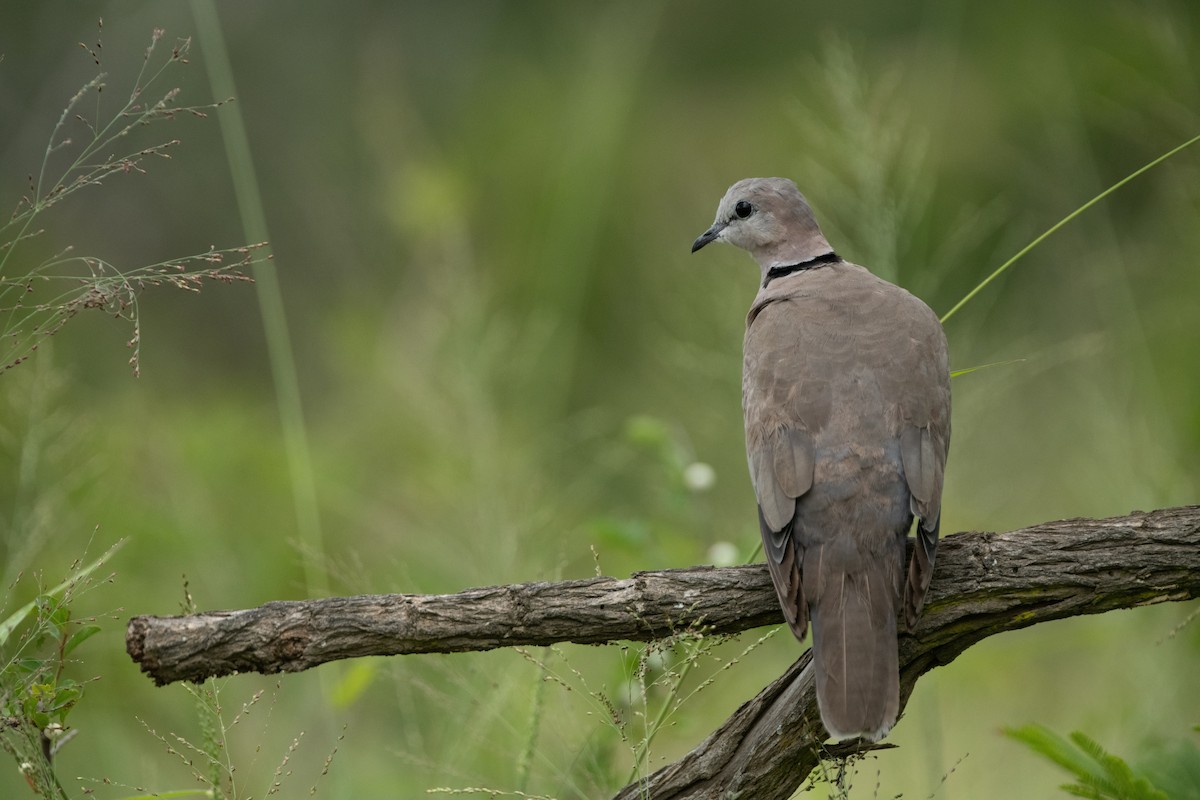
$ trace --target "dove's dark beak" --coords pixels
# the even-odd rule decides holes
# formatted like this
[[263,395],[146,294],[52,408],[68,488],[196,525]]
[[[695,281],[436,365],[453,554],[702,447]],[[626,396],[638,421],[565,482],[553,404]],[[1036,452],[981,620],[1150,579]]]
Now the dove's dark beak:
[[696,239],[691,248],[691,252],[695,252],[702,248],[706,245],[716,240],[727,225],[724,221],[716,223]]

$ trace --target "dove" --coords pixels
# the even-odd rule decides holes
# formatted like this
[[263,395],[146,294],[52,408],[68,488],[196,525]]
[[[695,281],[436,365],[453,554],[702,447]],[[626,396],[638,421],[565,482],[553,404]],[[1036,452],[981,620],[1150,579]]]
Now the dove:
[[[899,713],[898,619],[910,629],[917,623],[931,580],[939,534],[943,481],[950,436],[950,382],[947,341],[936,314],[919,298],[837,255],[821,231],[808,203],[791,179],[751,178],[732,184],[720,202],[714,223],[692,243],[693,253],[713,242],[726,242],[747,251],[760,266],[760,287],[746,318],[743,369],[743,405],[747,456],[766,559],[784,616],[793,634],[802,642],[811,623],[816,691],[822,722],[832,738],[877,741],[890,731]],[[906,538],[917,519],[914,553],[906,565]]]

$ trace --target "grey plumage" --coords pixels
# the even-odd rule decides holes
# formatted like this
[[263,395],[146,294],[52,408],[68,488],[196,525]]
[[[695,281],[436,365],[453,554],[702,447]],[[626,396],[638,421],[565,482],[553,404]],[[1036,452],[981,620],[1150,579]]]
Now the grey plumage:
[[[937,317],[922,301],[862,268],[839,259],[821,233],[809,205],[790,179],[754,178],[736,182],[721,200],[714,224],[693,243],[693,252],[713,241],[725,241],[749,251],[761,267],[761,288],[749,311],[744,344],[743,397],[747,453],[767,561],[786,620],[797,639],[803,639],[811,620],[818,700],[824,725],[833,737],[879,739],[893,727],[899,708],[897,617],[902,603],[907,626],[915,625],[930,582],[938,535],[943,477],[950,436],[949,348]],[[905,573],[905,541],[915,515],[919,520],[915,553]]]

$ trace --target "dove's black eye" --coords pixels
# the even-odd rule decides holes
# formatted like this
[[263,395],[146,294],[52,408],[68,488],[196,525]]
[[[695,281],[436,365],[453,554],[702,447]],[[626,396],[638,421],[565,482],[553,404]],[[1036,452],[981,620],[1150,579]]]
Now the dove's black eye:
[[754,212],[754,208],[751,203],[744,200],[741,200],[736,203],[734,207],[734,212],[737,217],[741,219],[746,219]]

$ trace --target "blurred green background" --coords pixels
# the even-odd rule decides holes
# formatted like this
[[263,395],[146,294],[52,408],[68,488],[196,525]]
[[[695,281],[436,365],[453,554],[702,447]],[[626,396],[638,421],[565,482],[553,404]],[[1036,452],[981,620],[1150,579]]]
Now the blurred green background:
[[[199,608],[238,608],[325,593],[450,592],[474,586],[692,565],[751,553],[758,537],[742,448],[740,338],[757,268],[731,247],[687,255],[729,183],[751,175],[789,175],[803,188],[837,251],[920,295],[940,314],[1035,235],[1131,171],[1200,132],[1200,6],[1193,2],[919,3],[218,3],[253,155],[296,357],[322,539],[299,524],[255,287],[211,285],[199,296],[157,288],[141,294],[141,378],[127,369],[129,326],[97,313],[78,317],[26,364],[0,375],[3,433],[0,559],[13,606],[31,598],[37,570],[48,585],[122,536],[132,540],[111,562],[116,577],[81,598],[75,613],[99,615],[104,631],[77,650],[76,679],[98,677],[70,719],[80,732],[57,757],[63,781],[107,798],[197,786],[188,768],[146,729],[199,741],[194,704],[182,687],[155,688],[124,655],[124,622],[130,615],[179,613],[185,575]],[[1196,502],[1200,486],[1200,147],[1144,175],[1045,242],[946,324],[955,368],[1020,358],[1024,361],[957,378],[943,530],[1005,530],[1042,521]],[[260,688],[268,692],[229,735],[241,795],[264,796],[290,743],[303,732],[280,796],[305,796],[337,743],[320,797],[422,797],[432,787],[484,787],[570,798],[606,797],[626,782],[631,753],[588,690],[609,697],[638,733],[630,651],[566,646],[548,658],[570,691],[514,651],[362,661],[279,678],[241,675],[221,684],[228,718]],[[1200,721],[1200,627],[1179,627],[1194,603],[1069,620],[991,639],[921,681],[886,752],[861,764],[850,796],[1000,798],[1050,795],[1063,777],[999,730],[1032,721],[1088,734],[1135,761],[1172,748]],[[88,52],[103,16],[104,107],[115,110],[131,86],[154,27],[166,28],[165,44],[198,30],[187,3],[7,3],[0,20],[0,205],[16,205],[66,102],[97,70]],[[81,193],[48,213],[19,270],[68,245],[128,267],[245,242],[218,120],[184,116],[147,131],[147,142],[179,137],[172,159]],[[684,753],[790,663],[802,648],[778,634],[686,703],[652,748],[652,767]],[[170,77],[185,105],[210,102],[205,41],[193,40],[189,63]],[[12,763],[0,766],[0,797],[29,793]],[[692,462],[712,465],[715,483],[698,487],[683,476]],[[756,630],[716,651],[729,658],[763,633]],[[688,679],[691,688],[720,665],[710,659]]]

